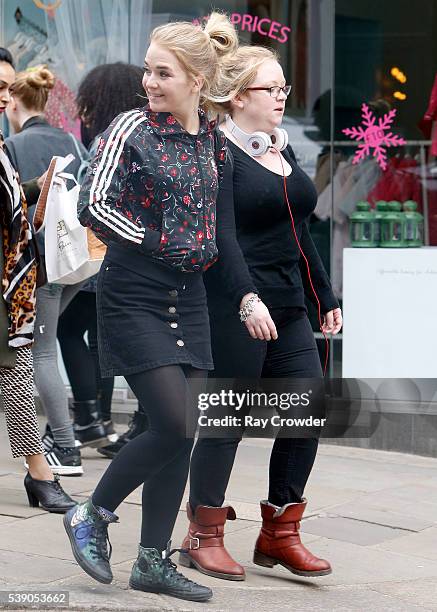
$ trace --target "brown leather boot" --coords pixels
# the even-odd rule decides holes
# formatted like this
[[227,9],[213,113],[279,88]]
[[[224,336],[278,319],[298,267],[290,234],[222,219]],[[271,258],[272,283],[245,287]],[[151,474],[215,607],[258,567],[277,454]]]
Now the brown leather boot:
[[279,508],[265,501],[261,502],[261,512],[263,521],[261,530],[257,540],[254,553],[253,562],[258,565],[271,568],[276,564],[280,564],[294,574],[301,576],[322,576],[330,574],[332,570],[328,561],[316,557],[302,544],[299,533],[300,524],[306,505],[306,499],[299,503],[291,503]]
[[202,506],[197,506],[194,515],[188,502],[187,504],[187,515],[190,522],[188,533],[182,544],[182,548],[187,548],[187,552],[180,553],[179,562],[186,567],[194,567],[203,573],[218,578],[230,580],[245,580],[245,572],[242,566],[235,562],[224,546],[224,527],[226,519],[235,520],[236,516],[234,509],[229,506],[220,507]]

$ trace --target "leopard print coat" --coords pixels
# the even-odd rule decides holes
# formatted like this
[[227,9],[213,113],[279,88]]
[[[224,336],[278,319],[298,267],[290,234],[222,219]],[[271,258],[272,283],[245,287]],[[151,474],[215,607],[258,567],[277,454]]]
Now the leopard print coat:
[[8,333],[9,338],[8,343],[11,348],[18,348],[32,343],[36,311],[36,301],[35,296],[37,272],[36,252],[31,227],[26,217],[27,211],[27,204],[22,190],[19,184],[18,177],[2,147],[2,139],[0,133],[0,220],[2,231],[2,244],[4,263],[2,282],[2,294],[7,306],[9,328]]

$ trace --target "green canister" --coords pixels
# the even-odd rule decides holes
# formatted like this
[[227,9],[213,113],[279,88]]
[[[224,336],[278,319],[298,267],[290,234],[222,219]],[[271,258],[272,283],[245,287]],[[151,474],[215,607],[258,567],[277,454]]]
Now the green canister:
[[353,247],[364,247],[369,248],[377,247],[378,243],[376,239],[376,230],[375,215],[370,209],[370,205],[367,201],[357,202],[356,210],[350,217],[351,224],[350,229],[351,243]]
[[401,209],[401,204],[397,201],[392,201],[387,203],[388,210],[381,222],[381,239],[380,246],[386,248],[399,248],[407,246],[404,238],[405,234],[405,216]]
[[381,200],[375,203],[376,210],[374,214],[375,215],[376,233],[376,240],[379,246],[381,242],[381,230],[382,220],[385,216],[388,210],[388,204],[385,200]]
[[407,247],[419,247],[424,245],[424,220],[423,215],[417,212],[418,205],[415,201],[409,200],[404,202],[405,232],[404,237]]

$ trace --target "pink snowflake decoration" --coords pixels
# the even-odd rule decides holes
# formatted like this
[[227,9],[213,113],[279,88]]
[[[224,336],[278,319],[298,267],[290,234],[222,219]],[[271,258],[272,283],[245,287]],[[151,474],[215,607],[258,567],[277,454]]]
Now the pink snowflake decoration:
[[371,148],[374,149],[373,154],[382,170],[386,170],[387,166],[387,160],[386,147],[405,145],[406,141],[402,138],[393,134],[390,130],[393,121],[397,111],[394,109],[387,113],[376,122],[376,118],[367,105],[363,102],[362,107],[363,126],[348,128],[342,130],[344,134],[357,141],[363,141],[358,145],[358,149],[352,162],[355,165],[371,154]]

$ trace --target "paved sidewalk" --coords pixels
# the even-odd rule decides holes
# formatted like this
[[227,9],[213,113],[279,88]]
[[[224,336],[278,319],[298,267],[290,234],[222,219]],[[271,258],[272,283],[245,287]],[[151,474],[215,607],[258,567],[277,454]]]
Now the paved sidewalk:
[[[264,440],[245,440],[240,448],[229,491],[229,502],[233,504],[240,519],[227,525],[227,543],[234,556],[246,566],[247,580],[240,584],[206,577],[192,570],[183,570],[191,577],[214,588],[214,599],[207,604],[194,604],[164,596],[141,594],[127,588],[129,574],[137,549],[140,519],[140,491],[134,492],[119,510],[120,524],[111,527],[110,534],[114,550],[112,563],[116,580],[108,586],[97,583],[83,573],[74,562],[59,516],[29,508],[22,484],[24,473],[21,462],[10,459],[3,414],[0,419],[0,591],[11,589],[68,590],[70,595],[70,610],[241,610],[250,608],[255,611],[289,610],[396,611],[437,610],[437,459],[342,447],[322,446],[307,491],[309,502],[307,515],[302,525],[304,542],[316,553],[331,560],[334,570],[331,576],[311,580],[293,576],[283,569],[269,570],[252,565],[251,554],[259,526],[258,499],[265,494],[268,459],[271,442]],[[78,478],[63,478],[63,486],[80,500],[90,492],[108,462],[92,450],[85,450],[84,457],[85,476]],[[180,511],[173,543],[179,545],[186,526],[184,513]]]

